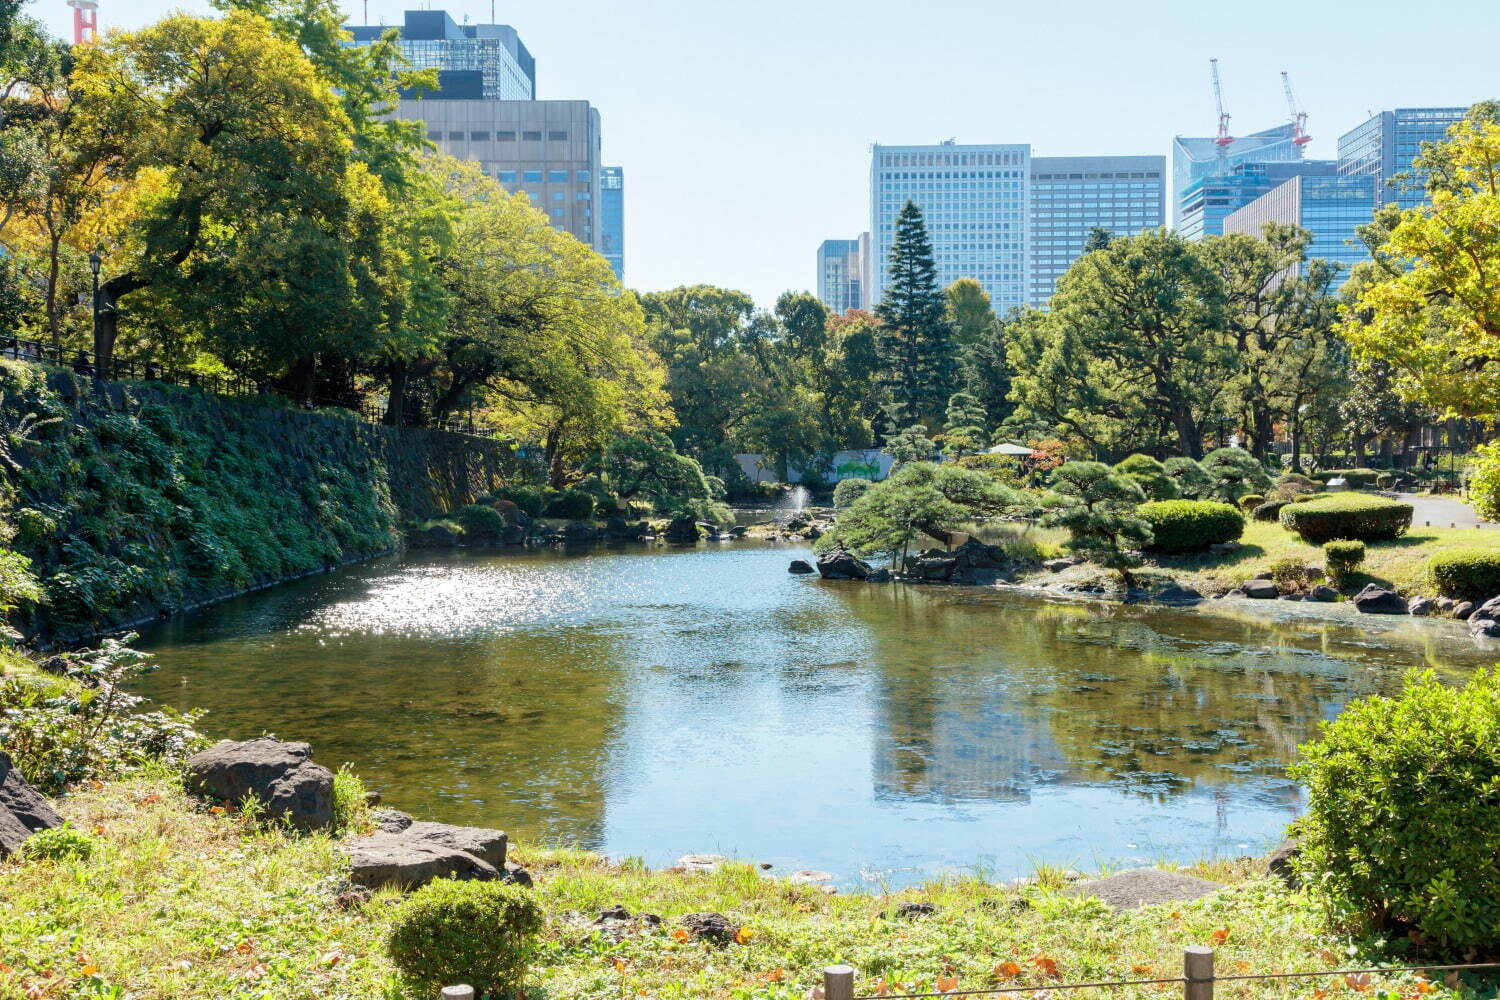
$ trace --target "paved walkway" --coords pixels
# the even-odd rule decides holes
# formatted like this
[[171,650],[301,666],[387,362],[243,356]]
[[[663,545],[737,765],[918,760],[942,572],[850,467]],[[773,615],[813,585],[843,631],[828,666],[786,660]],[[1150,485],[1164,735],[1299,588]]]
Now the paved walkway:
[[[1398,493],[1398,498],[1413,505],[1413,526],[1421,526],[1429,523],[1435,527],[1446,527],[1451,524],[1460,527],[1475,527],[1481,523],[1472,508],[1458,499],[1444,496],[1419,496],[1409,493]],[[1496,526],[1490,522],[1483,522],[1485,528]]]

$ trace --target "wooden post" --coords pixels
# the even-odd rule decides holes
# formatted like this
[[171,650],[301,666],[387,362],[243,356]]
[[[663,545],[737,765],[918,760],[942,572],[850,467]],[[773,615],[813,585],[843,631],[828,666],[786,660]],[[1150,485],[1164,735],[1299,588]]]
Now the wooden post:
[[824,986],[824,1000],[854,1000],[854,987],[855,969],[845,964],[825,967],[823,976]]
[[475,991],[473,987],[468,985],[454,985],[442,989],[441,994],[441,1000],[474,1000],[475,996]]
[[1214,953],[1212,949],[1204,946],[1190,946],[1184,949],[1184,976],[1186,980],[1184,988],[1184,1000],[1213,1000],[1214,988]]

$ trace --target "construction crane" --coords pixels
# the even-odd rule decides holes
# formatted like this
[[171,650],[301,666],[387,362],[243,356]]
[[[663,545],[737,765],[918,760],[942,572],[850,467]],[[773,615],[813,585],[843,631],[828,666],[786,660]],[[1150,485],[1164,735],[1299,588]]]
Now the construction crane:
[[1214,142],[1222,151],[1234,142],[1234,138],[1229,134],[1229,125],[1230,115],[1225,112],[1223,102],[1217,58],[1210,59],[1214,94],[1218,115],[1218,132]]
[[67,6],[73,8],[74,44],[79,45],[97,40],[98,0],[67,0]]
[[1294,124],[1294,129],[1292,142],[1298,147],[1304,146],[1311,141],[1312,137],[1307,133],[1307,114],[1296,102],[1287,71],[1282,71],[1281,75],[1286,99],[1290,116]]

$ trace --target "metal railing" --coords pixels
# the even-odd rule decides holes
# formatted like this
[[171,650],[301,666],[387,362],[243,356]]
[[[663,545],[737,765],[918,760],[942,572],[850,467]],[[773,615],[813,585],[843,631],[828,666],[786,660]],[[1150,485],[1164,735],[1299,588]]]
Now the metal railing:
[[[369,423],[386,424],[386,409],[367,399],[361,399],[352,405],[350,401],[292,393],[264,380],[256,380],[241,376],[206,375],[189,369],[172,368],[147,360],[117,357],[110,360],[107,378],[112,381],[156,382],[165,385],[183,386],[215,395],[243,398],[262,396],[276,396],[290,400],[302,409],[314,412],[326,409],[346,411]],[[98,368],[95,357],[88,351],[71,351],[39,341],[10,337],[0,339],[0,358],[67,369],[82,377],[97,378]],[[481,436],[471,416],[461,418],[427,419],[413,409],[405,409],[402,425]]]

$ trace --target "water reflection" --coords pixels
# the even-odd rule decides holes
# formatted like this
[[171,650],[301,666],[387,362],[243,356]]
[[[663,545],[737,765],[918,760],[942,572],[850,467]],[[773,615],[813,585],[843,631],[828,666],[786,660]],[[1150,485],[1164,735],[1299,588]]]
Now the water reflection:
[[1235,853],[1273,841],[1298,802],[1281,769],[1301,741],[1350,697],[1393,688],[1407,666],[1432,664],[1460,677],[1488,658],[1451,622],[1325,622],[1292,605],[1201,614],[1162,609],[1049,603],[1002,592],[823,583],[786,574],[789,548],[749,542],[670,551],[644,549],[495,556],[415,555],[280,588],[167,624],[146,638],[165,668],[147,679],[143,693],[178,706],[206,706],[211,733],[242,738],[265,730],[312,741],[323,761],[350,761],[396,805],[438,819],[503,826],[523,838],[568,842],[665,862],[689,850],[718,850],[772,862],[900,881],[932,868],[978,866],[1009,874],[1039,859],[1067,864]]

